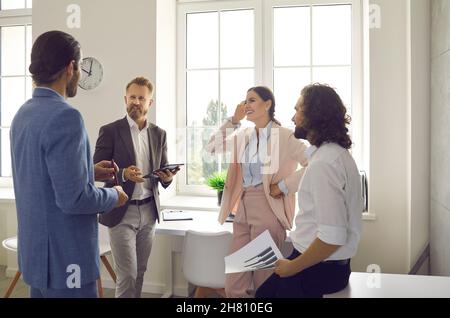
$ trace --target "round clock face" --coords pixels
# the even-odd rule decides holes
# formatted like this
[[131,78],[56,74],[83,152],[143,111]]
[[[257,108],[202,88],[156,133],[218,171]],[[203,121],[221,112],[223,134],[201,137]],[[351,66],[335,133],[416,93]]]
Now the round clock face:
[[81,65],[81,78],[79,82],[79,87],[86,90],[90,90],[95,88],[101,83],[103,76],[103,67],[99,61],[92,57],[87,57],[82,60]]

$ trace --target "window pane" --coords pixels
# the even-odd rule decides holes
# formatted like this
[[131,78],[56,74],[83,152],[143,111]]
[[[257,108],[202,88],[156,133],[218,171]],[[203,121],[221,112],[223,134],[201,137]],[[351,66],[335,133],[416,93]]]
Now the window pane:
[[26,7],[28,8],[32,8],[32,0],[26,0]]
[[3,27],[1,30],[1,55],[2,75],[25,75],[25,26],[16,26],[14,27]]
[[220,20],[221,50],[221,67],[254,67],[254,61],[255,51],[254,46],[254,10],[238,10],[236,11],[227,11],[221,12]]
[[8,128],[2,128],[1,131],[1,176],[6,177],[12,177],[11,168],[10,144],[10,140],[9,133],[10,129]]
[[217,113],[214,114],[214,110],[218,110],[218,71],[191,71],[187,73],[187,126],[205,126],[204,122],[209,118],[216,126],[218,123]]
[[187,69],[204,68],[218,68],[218,62],[218,15],[217,11],[210,13],[199,13],[187,14]]
[[246,99],[246,94],[248,89],[254,86],[254,69],[248,70],[225,70],[221,71],[221,100],[224,105],[225,111],[226,116],[233,116],[236,106],[242,101]]
[[25,78],[21,77],[16,78],[2,78],[1,83],[1,127],[10,126],[12,120],[18,109],[22,106],[25,101]]
[[27,26],[26,27],[26,66],[25,64],[26,70],[26,74],[30,76],[29,67],[31,63],[31,59],[32,41],[32,27],[33,26],[29,25]]
[[313,61],[314,65],[347,65],[351,64],[351,51],[352,29],[352,24],[351,20],[352,16],[351,5],[334,5],[330,6],[313,6]]
[[327,84],[335,89],[340,96],[344,104],[350,112],[351,103],[352,83],[351,71],[351,67],[318,67],[313,69],[313,82],[318,82],[323,84]]
[[311,56],[310,7],[289,7],[285,8],[274,8],[274,66],[303,66],[310,65],[311,61]]
[[2,10],[17,9],[21,9],[25,8],[25,0],[1,0],[1,8]]
[[32,78],[30,77],[26,77],[26,94],[25,99],[27,100],[31,99],[32,95],[33,88],[32,83]]
[[187,128],[187,135],[187,184],[192,185],[205,185],[206,178],[208,177],[218,170],[219,165],[217,156],[209,154],[204,150],[204,148],[213,134],[214,134],[217,128]]
[[274,74],[274,92],[276,104],[275,117],[281,122],[283,126],[294,126],[291,120],[295,113],[294,109],[303,88],[311,82],[310,68],[284,68],[282,69],[275,69]]

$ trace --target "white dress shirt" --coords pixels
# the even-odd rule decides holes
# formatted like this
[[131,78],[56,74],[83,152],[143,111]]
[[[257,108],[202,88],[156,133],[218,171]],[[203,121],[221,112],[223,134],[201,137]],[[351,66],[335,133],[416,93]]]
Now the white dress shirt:
[[304,253],[311,244],[317,238],[328,244],[342,246],[326,260],[339,260],[351,258],[355,255],[360,239],[362,223],[363,201],[361,189],[361,181],[358,169],[349,151],[334,143],[326,143],[318,148],[314,146],[309,147],[306,153],[309,158],[309,162],[300,185],[298,196],[299,210],[295,220],[296,228],[289,234],[294,246],[299,252]]
[[[140,131],[136,122],[132,118],[127,115],[127,120],[130,126],[130,130],[135,154],[136,161],[136,165],[141,171],[143,176],[150,173],[150,153],[148,135],[148,121],[144,128]],[[136,183],[135,186],[134,191],[130,200],[142,200],[151,196],[153,196],[153,194],[150,183],[150,179],[145,179],[144,183]]]

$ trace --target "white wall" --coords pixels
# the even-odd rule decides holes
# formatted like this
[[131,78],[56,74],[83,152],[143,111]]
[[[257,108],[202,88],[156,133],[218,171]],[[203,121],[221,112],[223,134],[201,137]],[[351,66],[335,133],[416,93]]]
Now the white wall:
[[429,137],[429,108],[427,100],[429,83],[426,75],[429,69],[426,50],[421,45],[427,46],[429,35],[426,30],[420,31],[418,25],[411,28],[412,22],[418,22],[420,26],[427,25],[428,13],[426,9],[427,0],[412,1],[406,0],[372,0],[371,4],[380,6],[381,12],[381,28],[370,30],[370,157],[369,212],[377,215],[377,221],[364,222],[363,235],[358,252],[352,263],[354,269],[362,271],[370,264],[379,264],[383,273],[408,273],[428,241],[429,232],[428,227],[429,160],[427,156]]
[[[80,42],[84,57],[91,56],[96,58],[103,64],[104,72],[104,80],[98,88],[91,91],[78,90],[78,95],[68,102],[81,111],[89,134],[92,150],[94,147],[100,126],[121,118],[126,114],[124,101],[125,87],[130,80],[139,75],[147,77],[154,82],[156,77],[156,0],[113,1],[99,0],[94,1],[82,0],[73,1],[67,0],[54,1],[50,0],[40,0],[33,3],[33,38],[47,31],[55,29],[70,33]],[[66,20],[69,15],[66,11],[68,4],[78,4],[81,8],[81,29],[71,29],[67,28]],[[154,122],[154,110],[149,116]]]
[[[176,141],[176,51],[176,1],[174,0],[157,1],[157,8],[158,16],[156,28],[157,29],[156,44],[157,55],[156,56],[156,80],[158,84],[156,88],[158,95],[158,104],[161,107],[156,107],[155,122],[166,130],[167,134],[167,142],[170,148],[169,155],[169,162],[182,162],[183,160],[177,160],[175,147]],[[176,193],[176,182],[171,186],[167,191],[161,191],[161,200]]]

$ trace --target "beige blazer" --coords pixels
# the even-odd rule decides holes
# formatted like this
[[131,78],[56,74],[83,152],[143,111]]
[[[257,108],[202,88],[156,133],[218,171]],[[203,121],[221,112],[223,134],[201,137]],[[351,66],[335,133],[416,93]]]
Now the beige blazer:
[[[307,165],[307,158],[305,153],[306,145],[301,141],[295,138],[292,131],[273,122],[271,133],[267,145],[267,150],[268,160],[264,163],[263,184],[264,191],[269,204],[278,219],[285,229],[291,229],[295,212],[295,194],[298,190],[300,181],[304,172],[304,168],[297,170],[299,164],[304,167]],[[231,122],[227,121],[220,128],[211,138],[204,150],[212,154],[231,153],[230,159],[230,163],[225,184],[219,216],[219,221],[222,225],[230,213],[236,214],[243,191],[243,179],[240,162],[246,147],[254,130],[253,127],[235,131]],[[284,180],[288,189],[288,194],[281,199],[275,199],[270,196],[270,184],[277,184]]]

